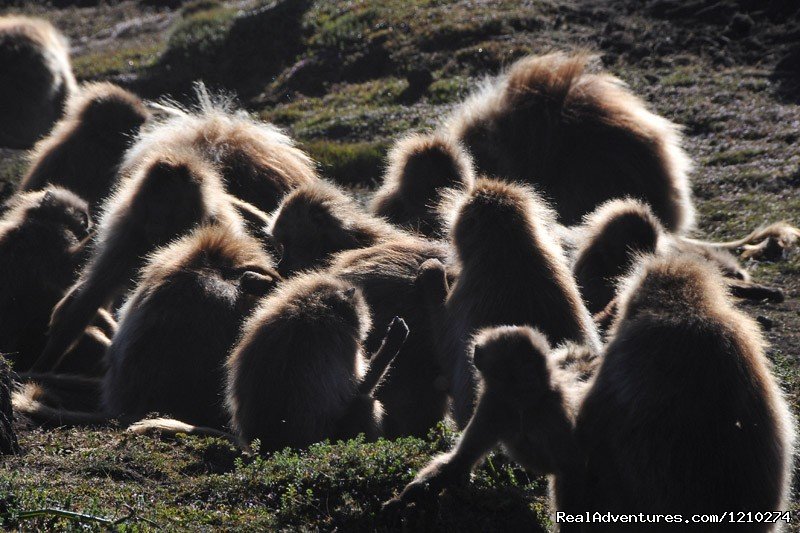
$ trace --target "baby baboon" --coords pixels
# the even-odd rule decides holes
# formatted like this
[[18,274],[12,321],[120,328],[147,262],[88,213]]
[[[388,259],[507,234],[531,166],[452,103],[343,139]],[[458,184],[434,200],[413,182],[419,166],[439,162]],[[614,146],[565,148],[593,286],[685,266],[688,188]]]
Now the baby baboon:
[[[432,313],[434,331],[439,331],[441,364],[449,376],[454,418],[459,427],[465,427],[473,410],[476,390],[468,340],[478,329],[498,325],[528,325],[542,331],[554,345],[569,341],[586,345],[593,351],[599,351],[600,341],[591,316],[584,305],[561,248],[554,238],[556,225],[553,213],[529,186],[481,178],[470,191],[452,194],[442,205],[443,214],[449,217],[448,223],[456,255],[456,268],[460,269],[457,280],[443,304],[434,302]],[[443,267],[439,265],[439,285],[423,289],[426,294],[439,295],[447,292]],[[436,281],[435,273],[426,277]]]
[[222,394],[224,387],[223,366],[228,353],[235,342],[242,322],[260,297],[267,293],[280,278],[274,269],[271,260],[254,239],[219,226],[206,226],[153,253],[143,269],[137,286],[121,309],[119,329],[107,352],[109,368],[103,384],[103,409],[110,417],[136,420],[151,412],[164,413],[192,424],[222,428],[226,422]]
[[161,150],[165,147],[190,147],[217,166],[221,174],[226,190],[235,196],[252,204],[264,212],[272,212],[286,193],[300,185],[315,181],[317,177],[313,161],[302,151],[294,146],[294,142],[277,127],[251,119],[244,111],[234,111],[232,103],[220,97],[212,98],[200,83],[197,87],[198,107],[192,110],[183,109],[174,104],[160,104],[162,118],[153,120],[146,126],[127,156],[124,166],[138,160],[146,153]]
[[[578,414],[576,432],[587,463],[583,478],[564,480],[563,491],[582,486],[583,510],[620,513],[710,513],[785,510],[792,465],[794,430],[791,414],[771,371],[757,323],[731,305],[717,270],[694,257],[646,258],[624,283],[618,303],[618,314],[600,368]],[[771,531],[776,524],[748,524],[748,531]],[[702,530],[729,531],[730,523],[713,527],[703,523]]]
[[389,363],[401,346],[407,330],[401,321],[393,322],[381,351],[372,358],[376,365],[367,370],[362,345],[371,324],[370,314],[361,292],[350,284],[324,273],[308,273],[282,283],[244,325],[242,337],[227,361],[228,380],[227,403],[231,417],[231,426],[244,447],[256,438],[260,440],[262,453],[288,447],[302,447],[329,438],[349,438],[363,432],[369,440],[381,436],[382,407],[371,395]]
[[334,254],[345,250],[364,248],[395,238],[408,237],[408,234],[391,225],[383,219],[364,212],[349,195],[336,186],[320,179],[294,190],[285,196],[273,215],[269,231],[281,257],[278,267],[282,275],[286,276],[295,272],[325,265]]
[[[444,262],[449,254],[446,246],[410,236],[406,236],[365,248],[347,251],[334,256],[329,269],[342,279],[360,288],[373,314],[373,322],[378,325],[385,324],[394,316],[404,316],[410,329],[409,336],[384,383],[375,395],[384,407],[384,435],[388,438],[411,435],[424,437],[433,426],[444,418],[447,410],[447,393],[437,381],[443,371],[438,363],[431,325],[428,314],[420,310],[420,301],[414,283],[421,264],[433,257]],[[384,331],[379,327],[369,331],[365,346],[368,351],[374,351],[380,344]]]
[[28,148],[49,131],[62,114],[65,101],[76,88],[76,82],[72,72],[66,39],[46,20],[14,16],[0,16],[0,71],[2,75],[0,85],[0,146],[19,149]]
[[441,135],[430,135],[412,134],[397,142],[389,154],[389,164],[381,188],[376,192],[371,205],[371,211],[395,224],[416,230],[429,237],[437,236],[441,230],[441,223],[436,208],[440,201],[440,193],[443,188],[469,188],[474,182],[474,173],[470,157],[457,141]]
[[632,199],[617,199],[606,202],[586,217],[582,225],[569,231],[575,247],[573,270],[588,308],[592,314],[601,312],[614,298],[619,278],[628,272],[641,254],[688,254],[700,257],[714,264],[726,278],[726,283],[734,295],[745,298],[782,300],[782,291],[752,283],[749,275],[731,254],[713,244],[694,240],[666,232],[647,205]]
[[533,183],[553,202],[561,223],[571,225],[579,223],[582,217],[606,200],[628,196],[646,201],[667,229],[679,233],[692,228],[694,217],[688,178],[689,160],[680,147],[681,138],[677,127],[669,121],[649,111],[643,101],[629,92],[621,81],[609,74],[595,74],[587,71],[588,56],[555,54],[520,59],[505,73],[462,104],[445,124],[445,129],[463,143],[474,158],[477,169],[484,174]]
[[84,254],[85,242],[91,226],[89,211],[86,202],[67,190],[52,186],[42,191],[19,193],[10,200],[0,222],[0,350],[13,363],[15,371],[24,371],[30,368],[44,347],[48,322],[52,308],[76,279]]
[[53,310],[47,346],[33,368],[40,372],[49,371],[75,341],[78,335],[98,309],[107,305],[130,283],[148,253],[199,225],[211,223],[241,231],[243,223],[225,194],[218,173],[194,152],[163,149],[146,155],[137,165],[133,166],[129,175],[123,175],[117,188],[106,204],[95,237],[91,256],[79,279]]
[[130,92],[110,83],[93,83],[83,86],[78,94],[69,100],[65,117],[59,122],[49,136],[38,143],[31,158],[31,167],[20,183],[19,190],[33,190],[42,188],[49,184],[59,185],[69,189],[88,201],[94,210],[109,195],[116,180],[118,167],[131,140],[148,118],[149,113],[139,98]]
[[[562,474],[580,469],[581,457],[573,434],[574,400],[570,398],[570,386],[550,360],[551,350],[545,336],[530,327],[502,326],[481,330],[474,338],[474,363],[481,376],[478,400],[474,414],[454,450],[433,459],[402,492],[400,496],[385,505],[390,512],[428,496],[435,496],[444,488],[466,482],[474,466],[499,443],[512,458],[537,475],[554,474],[557,480]],[[567,512],[579,512],[572,501],[556,501],[556,509]]]

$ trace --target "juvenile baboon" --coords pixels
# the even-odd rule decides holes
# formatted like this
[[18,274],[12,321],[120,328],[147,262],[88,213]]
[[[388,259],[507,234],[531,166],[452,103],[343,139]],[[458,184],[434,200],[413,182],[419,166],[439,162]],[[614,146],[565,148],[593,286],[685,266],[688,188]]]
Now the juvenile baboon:
[[[0,350],[13,364],[16,372],[28,370],[39,355],[45,344],[48,321],[53,307],[75,280],[84,257],[85,244],[91,225],[89,210],[85,201],[65,189],[51,186],[41,191],[18,193],[9,201],[0,223]],[[76,339],[80,334],[82,328],[76,332]],[[93,318],[90,314],[85,325]]]
[[160,118],[154,119],[145,127],[126,157],[123,167],[141,158],[143,154],[166,147],[191,147],[219,168],[227,192],[252,204],[264,212],[272,212],[283,196],[297,186],[315,181],[317,177],[314,163],[304,152],[296,147],[291,139],[275,126],[252,119],[243,111],[236,111],[232,103],[221,97],[211,97],[203,85],[199,84],[196,88],[198,103],[195,109],[184,109],[173,103],[160,104]]
[[782,300],[782,294],[780,290],[758,285],[752,282],[748,273],[729,252],[712,244],[668,233],[659,222],[648,206],[637,200],[629,199],[616,199],[604,203],[585,218],[583,224],[570,232],[575,245],[573,271],[589,311],[594,314],[603,310],[614,298],[619,278],[628,272],[640,255],[645,254],[690,254],[707,260],[716,266],[726,278],[726,283],[734,295],[746,298]]
[[148,118],[149,113],[139,98],[130,92],[110,83],[92,83],[84,86],[68,102],[66,114],[57,124],[49,136],[37,143],[31,158],[31,166],[19,185],[20,190],[38,190],[49,184],[62,186],[74,192],[89,202],[94,211],[111,191],[116,180],[117,171],[126,150],[133,137]]
[[[583,510],[619,513],[710,513],[785,510],[792,465],[794,429],[791,415],[764,352],[765,343],[755,322],[732,306],[716,269],[691,256],[644,259],[622,287],[618,310],[600,368],[578,414],[576,432],[586,462],[584,476],[563,481],[563,491],[580,489]],[[702,531],[729,531],[732,524],[702,524]],[[775,523],[748,524],[747,530],[772,531]],[[617,530],[608,524],[591,524],[586,530]]]
[[436,211],[442,189],[459,187],[467,188],[473,185],[475,177],[470,157],[458,142],[445,136],[432,134],[428,135],[412,134],[398,141],[387,156],[389,162],[381,188],[377,190],[371,204],[371,211],[395,224],[416,230],[429,237],[437,236],[441,231],[441,220]]
[[49,131],[62,114],[65,101],[76,88],[76,82],[71,67],[66,39],[46,20],[15,16],[0,16],[0,70],[3,74],[0,80],[0,146],[19,149],[28,148]]
[[[514,460],[536,475],[552,474],[558,479],[562,474],[580,469],[581,457],[573,432],[575,399],[571,398],[570,384],[553,365],[550,346],[544,335],[530,327],[502,326],[480,330],[473,340],[474,363],[480,374],[480,390],[475,412],[454,449],[433,459],[399,495],[384,506],[388,512],[395,512],[410,503],[436,495],[444,488],[465,483],[476,464],[499,443]],[[576,502],[561,500],[555,502],[557,510],[576,513],[581,511]]]
[[362,211],[351,198],[338,188],[320,180],[312,184],[301,187],[287,195],[274,215],[270,231],[281,258],[277,266],[284,276],[296,271],[323,266],[343,279],[359,287],[373,312],[378,328],[369,332],[366,344],[368,351],[376,349],[382,338],[380,326],[395,316],[403,316],[409,323],[410,335],[385,383],[376,393],[385,410],[384,427],[386,436],[393,437],[408,435],[424,436],[446,414],[446,393],[436,382],[441,370],[436,359],[429,319],[421,307],[413,284],[421,264],[432,257],[445,262],[449,254],[447,247],[412,235],[389,224],[385,220]]
[[582,217],[606,200],[627,196],[647,201],[666,229],[679,233],[692,228],[694,215],[687,173],[691,164],[682,149],[680,131],[673,123],[649,111],[642,100],[631,93],[620,80],[609,74],[591,73],[586,69],[591,57],[583,54],[571,55],[556,53],[524,58],[463,103],[445,123],[444,129],[463,143],[471,154],[479,171],[489,175],[533,183],[553,203],[561,223],[571,225],[579,223]]
[[235,342],[242,322],[260,297],[266,294],[280,278],[267,255],[256,240],[222,227],[207,225],[153,253],[143,269],[137,286],[121,309],[119,328],[107,352],[109,368],[103,384],[103,402],[106,413],[113,418],[139,419],[151,412],[164,413],[192,424],[222,428],[226,422],[222,394],[224,387],[223,366],[228,353]]
[[345,439],[363,432],[368,440],[381,436],[382,407],[372,395],[389,363],[401,346],[407,330],[401,321],[393,321],[382,350],[372,358],[376,366],[367,370],[362,345],[371,326],[369,309],[359,290],[345,282],[325,273],[307,273],[284,282],[267,298],[244,326],[241,339],[230,355],[226,365],[228,375],[227,404],[231,417],[231,426],[243,446],[248,446],[253,439],[260,439],[262,453],[288,447],[303,447],[327,438]]
[[224,192],[220,178],[213,168],[193,152],[163,149],[146,155],[127,175],[123,175],[117,188],[106,203],[93,244],[91,256],[79,279],[54,309],[51,317],[48,342],[34,369],[41,372],[50,370],[74,342],[98,308],[108,305],[130,283],[148,253],[200,225],[213,223],[242,232],[243,223]]
[[461,271],[448,295],[443,265],[425,265],[433,270],[426,277],[435,281],[437,266],[439,271],[439,288],[425,288],[425,292],[435,297],[447,294],[445,302],[431,307],[434,331],[439,331],[441,364],[448,376],[454,418],[459,427],[464,427],[472,414],[476,391],[474,374],[469,349],[469,338],[480,329],[498,325],[526,325],[537,328],[554,344],[570,341],[586,345],[593,351],[599,351],[600,341],[591,316],[584,305],[561,248],[554,238],[556,225],[553,213],[529,186],[481,178],[470,191],[453,193],[442,205],[455,251],[455,267]]

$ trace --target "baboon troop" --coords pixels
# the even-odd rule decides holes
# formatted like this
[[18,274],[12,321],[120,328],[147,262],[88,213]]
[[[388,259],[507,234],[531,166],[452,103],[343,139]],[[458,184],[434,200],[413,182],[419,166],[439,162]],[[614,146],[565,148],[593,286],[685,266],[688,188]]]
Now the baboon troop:
[[53,125],[62,115],[66,100],[76,91],[76,82],[72,70],[67,41],[52,24],[44,20],[17,16],[0,16],[0,87],[0,146],[19,149],[28,148],[49,132]]
[[[237,109],[231,98],[213,95],[198,81],[193,107],[166,99],[147,103],[129,90],[103,81],[76,86],[64,38],[47,22],[0,16],[0,73],[0,141],[0,146],[32,149],[19,187],[0,211],[0,454],[18,451],[10,408],[32,425],[122,425],[135,433],[213,435],[262,454],[330,440],[426,437],[439,422],[462,431],[453,449],[434,458],[383,507],[388,518],[403,517],[444,490],[468,483],[473,469],[497,447],[534,475],[549,476],[552,513],[708,513],[786,510],[792,476],[796,424],[770,363],[759,325],[736,307],[737,298],[780,303],[790,294],[757,283],[740,260],[780,260],[800,237],[800,230],[782,221],[730,242],[709,242],[692,235],[695,219],[688,174],[691,166],[677,125],[655,114],[616,77],[598,71],[589,55],[555,53],[522,58],[459,105],[430,132],[405,134],[390,149],[381,186],[367,199],[320,176],[315,162],[282,131]],[[617,531],[615,524],[555,522],[558,531]],[[775,524],[750,524],[749,531],[774,531]]]
[[149,112],[137,96],[110,83],[94,83],[85,85],[69,100],[64,118],[58,122],[50,135],[37,144],[31,157],[31,166],[20,183],[19,190],[38,190],[49,184],[62,186],[79,195],[97,209],[113,189],[116,179],[117,170],[127,147],[149,116]]

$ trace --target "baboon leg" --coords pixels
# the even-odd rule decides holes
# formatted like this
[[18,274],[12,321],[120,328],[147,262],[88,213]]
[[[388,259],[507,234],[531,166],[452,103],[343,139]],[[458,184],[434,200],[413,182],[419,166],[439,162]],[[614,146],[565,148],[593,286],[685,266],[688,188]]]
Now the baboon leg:
[[118,328],[118,324],[110,312],[102,308],[97,310],[97,314],[91,326],[97,327],[109,340],[115,335]]

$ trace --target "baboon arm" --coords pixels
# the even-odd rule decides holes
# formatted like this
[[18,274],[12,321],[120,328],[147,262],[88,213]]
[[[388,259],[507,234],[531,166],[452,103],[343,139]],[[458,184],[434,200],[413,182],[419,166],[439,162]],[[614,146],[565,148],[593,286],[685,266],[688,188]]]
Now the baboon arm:
[[98,259],[87,267],[85,279],[78,281],[54,308],[51,318],[48,341],[45,348],[33,367],[33,371],[46,372],[55,367],[64,355],[77,340],[95,316],[98,310],[112,299],[117,291],[131,278],[139,258],[138,250],[123,249],[131,244],[125,241],[124,235],[120,235],[114,243],[100,253]]
[[492,399],[484,396],[479,403],[471,420],[454,450],[435,459],[418,474],[414,481],[407,485],[400,495],[384,505],[388,509],[403,507],[413,502],[418,502],[437,495],[445,488],[466,482],[473,468],[498,442],[501,436],[503,415],[494,408]]
[[359,386],[359,393],[370,395],[379,387],[391,364],[403,346],[409,333],[409,330],[404,320],[398,317],[394,317],[388,328],[381,345],[375,353],[370,359],[369,366],[367,371]]

